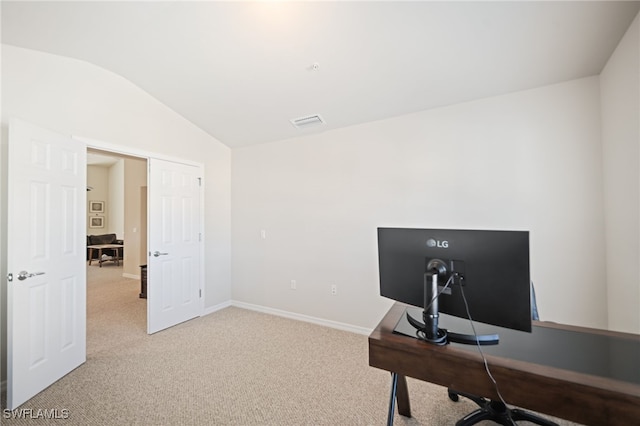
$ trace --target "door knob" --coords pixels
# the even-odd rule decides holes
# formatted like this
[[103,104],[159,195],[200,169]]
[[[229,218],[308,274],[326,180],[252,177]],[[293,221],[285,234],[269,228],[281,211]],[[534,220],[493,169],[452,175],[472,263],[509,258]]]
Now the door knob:
[[21,281],[34,276],[46,274],[43,272],[29,273],[26,271],[21,271],[18,275],[18,280],[22,280]]
[[158,257],[162,255],[167,255],[170,253],[162,253],[158,251],[155,251],[153,254],[153,256]]

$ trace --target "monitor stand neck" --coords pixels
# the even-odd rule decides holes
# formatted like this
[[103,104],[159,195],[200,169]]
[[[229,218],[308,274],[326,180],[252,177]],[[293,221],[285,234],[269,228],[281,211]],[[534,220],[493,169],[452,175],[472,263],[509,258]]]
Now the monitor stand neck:
[[418,338],[436,345],[444,345],[450,342],[465,344],[494,345],[499,343],[499,337],[497,334],[485,335],[472,335],[449,332],[438,327],[439,318],[438,291],[438,277],[439,275],[437,271],[431,271],[424,274],[424,298],[423,323],[410,316],[408,312],[406,314],[407,320],[417,331]]

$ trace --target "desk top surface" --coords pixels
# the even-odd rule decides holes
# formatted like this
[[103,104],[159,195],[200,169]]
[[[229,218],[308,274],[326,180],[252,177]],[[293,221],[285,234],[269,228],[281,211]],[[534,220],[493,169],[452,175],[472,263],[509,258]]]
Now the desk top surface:
[[[499,333],[500,344],[491,346],[482,346],[482,350],[485,355],[501,357],[574,372],[586,374],[629,383],[635,385],[640,385],[640,336],[631,334],[610,332],[556,324],[534,322],[532,333],[517,331],[475,322],[475,328],[478,334],[488,334]],[[441,315],[439,327],[460,333],[473,334],[473,330],[468,320],[464,320],[446,315]],[[396,326],[393,332],[416,338],[415,329],[409,324],[403,311],[401,316],[396,315]],[[478,353],[478,346],[453,343],[449,345],[461,350]],[[419,321],[422,317],[422,308],[407,307],[409,313]]]
[[88,245],[87,248],[99,249],[110,248],[121,248],[125,247],[121,244],[100,244],[96,245]]
[[[640,416],[640,335],[614,332],[551,323],[535,322],[533,333],[519,332],[476,323],[477,334],[498,333],[500,337],[499,345],[482,347],[493,376],[500,384],[500,391],[509,404],[553,415],[583,424],[621,426],[636,425]],[[414,329],[403,329],[407,305],[396,302],[369,336],[369,365],[378,368],[461,391],[496,399],[495,385],[490,381],[476,345],[453,344],[438,346],[416,339]],[[458,323],[469,323],[463,320],[442,315],[440,326],[462,334],[469,332]],[[421,319],[422,309],[409,307],[412,317]],[[393,331],[400,322],[403,334]]]

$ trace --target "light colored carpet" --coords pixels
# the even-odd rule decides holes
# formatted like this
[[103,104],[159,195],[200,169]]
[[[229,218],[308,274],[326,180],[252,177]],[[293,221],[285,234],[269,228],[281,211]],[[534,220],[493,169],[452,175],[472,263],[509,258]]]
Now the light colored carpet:
[[[88,358],[86,363],[24,404],[20,409],[31,409],[34,414],[43,409],[69,413],[67,419],[2,419],[2,425],[64,424],[69,425],[385,425],[390,385],[390,374],[368,366],[367,337],[343,331],[232,307],[179,325],[151,336],[146,335],[146,301],[139,298],[139,281],[121,278],[122,267],[107,264],[102,268],[88,266],[87,342]],[[472,402],[462,399],[456,403],[448,400],[446,388],[409,379],[408,383],[413,415],[410,419],[395,415],[395,424],[402,426],[425,425],[454,425],[455,421],[475,408]],[[559,421],[562,426],[573,423]]]

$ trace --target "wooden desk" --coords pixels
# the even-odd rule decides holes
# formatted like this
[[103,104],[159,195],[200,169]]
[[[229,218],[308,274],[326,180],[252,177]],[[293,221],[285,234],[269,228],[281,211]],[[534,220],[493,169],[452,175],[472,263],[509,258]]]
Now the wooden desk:
[[[569,368],[562,368],[490,354],[485,349],[485,355],[502,394],[508,404],[521,407],[588,425],[640,425],[640,384],[635,376],[630,382],[599,375],[593,375]],[[396,302],[369,337],[369,365],[398,374],[397,392],[398,412],[402,415],[410,417],[410,404],[406,381],[406,376],[434,383],[460,391],[475,394],[494,399],[499,399],[488,376],[476,347],[453,344],[442,346],[436,346],[392,331],[404,314],[406,305]],[[636,358],[636,348],[640,348],[640,336],[535,321],[533,335],[544,336],[546,331],[565,333],[583,340],[607,336],[619,338],[622,343],[632,348],[632,357]],[[560,349],[564,351],[580,351],[575,365],[589,363],[589,356],[584,354],[584,348],[577,344],[575,349]],[[640,372],[640,359],[630,360]],[[542,354],[546,349],[537,346]],[[501,334],[501,344],[492,348],[500,348],[503,339]],[[567,348],[572,348],[571,344],[567,341]]]
[[102,253],[103,249],[110,249],[115,251],[116,256],[108,261],[114,261],[119,266],[120,254],[120,249],[125,246],[118,244],[101,244],[99,245],[88,245],[87,247],[89,250],[89,265],[91,265],[93,254],[93,249],[98,250],[98,256],[99,266],[101,267],[103,262],[102,257]]

